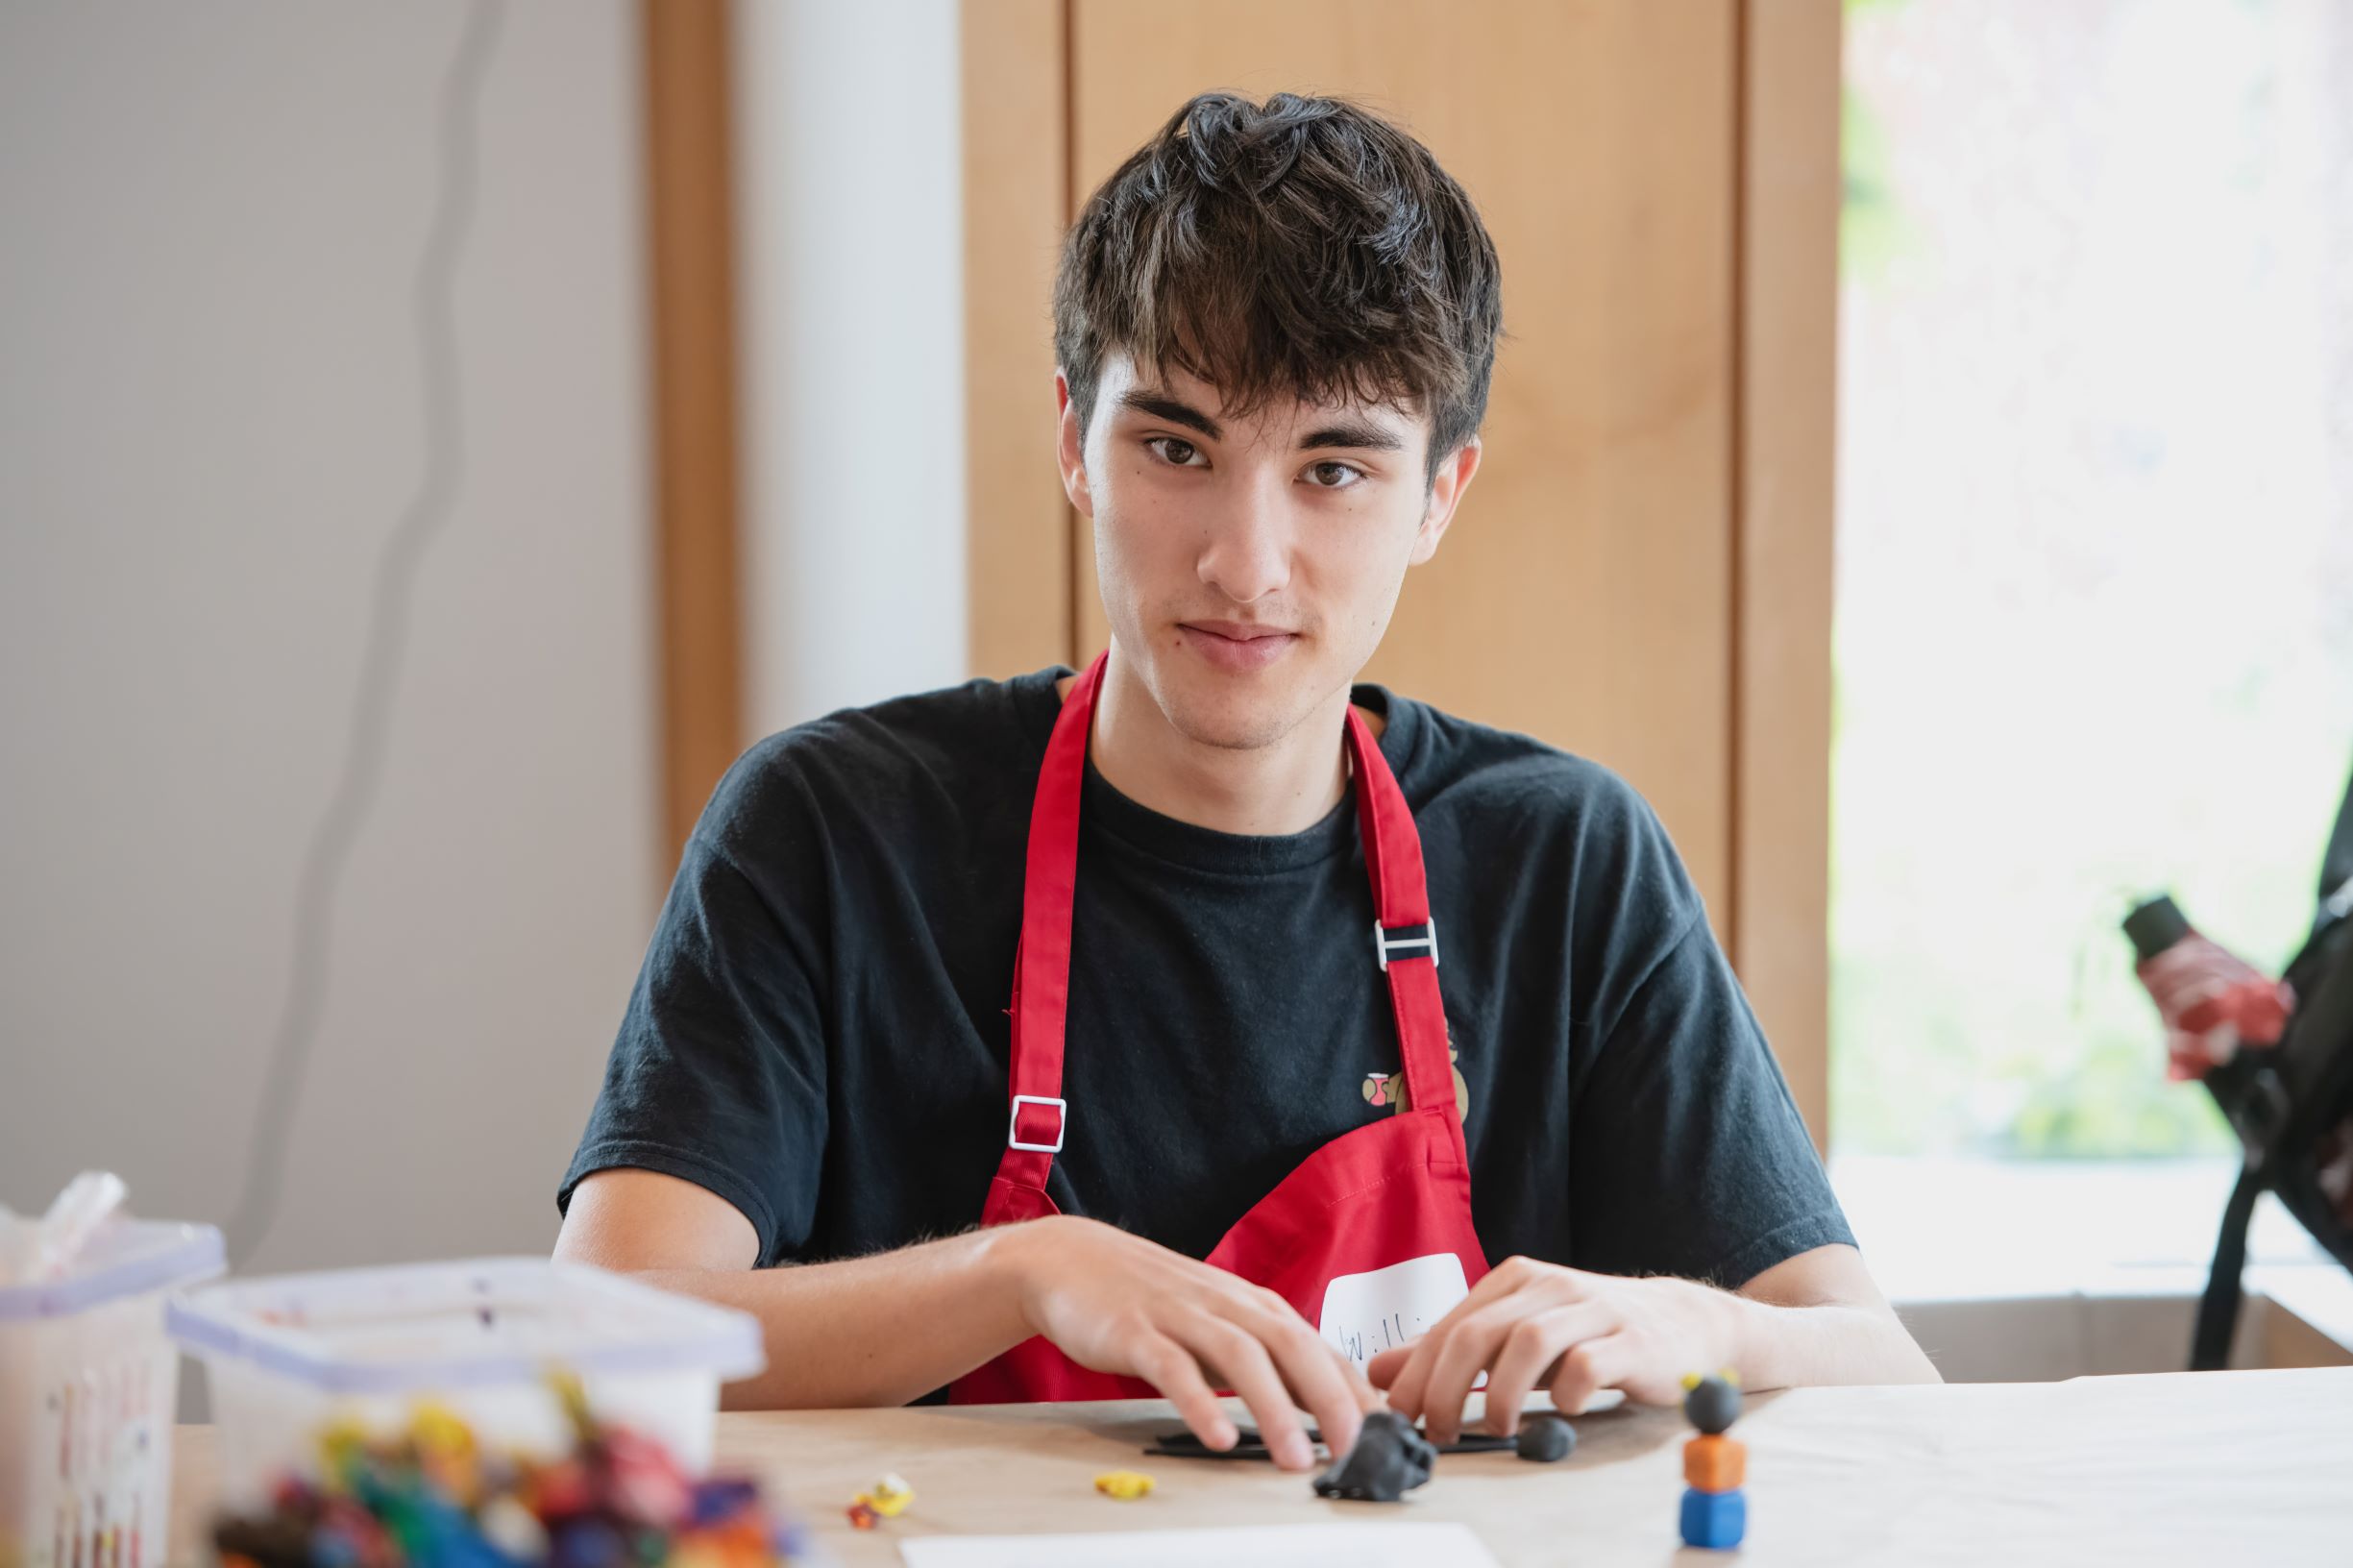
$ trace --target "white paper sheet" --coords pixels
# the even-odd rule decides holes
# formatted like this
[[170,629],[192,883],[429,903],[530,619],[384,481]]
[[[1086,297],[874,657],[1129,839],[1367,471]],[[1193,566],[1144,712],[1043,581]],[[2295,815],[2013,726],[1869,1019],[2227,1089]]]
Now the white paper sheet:
[[1497,1561],[1468,1527],[1459,1524],[1371,1521],[1150,1531],[915,1538],[900,1547],[906,1568],[1096,1568],[1111,1562],[1125,1568],[1197,1568],[1208,1562],[1222,1568],[1497,1568]]

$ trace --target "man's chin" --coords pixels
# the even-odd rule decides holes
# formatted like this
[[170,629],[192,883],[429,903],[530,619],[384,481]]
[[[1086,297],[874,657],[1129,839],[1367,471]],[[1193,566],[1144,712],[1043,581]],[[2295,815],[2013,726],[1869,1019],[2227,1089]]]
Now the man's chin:
[[1172,725],[1191,743],[1223,750],[1245,751],[1261,749],[1280,739],[1288,726],[1269,722],[1224,719],[1214,722],[1200,722],[1181,713],[1170,717]]
[[1234,750],[1258,749],[1279,741],[1300,721],[1305,701],[1287,683],[1213,672],[1192,672],[1163,696],[1164,710],[1172,727],[1194,744]]

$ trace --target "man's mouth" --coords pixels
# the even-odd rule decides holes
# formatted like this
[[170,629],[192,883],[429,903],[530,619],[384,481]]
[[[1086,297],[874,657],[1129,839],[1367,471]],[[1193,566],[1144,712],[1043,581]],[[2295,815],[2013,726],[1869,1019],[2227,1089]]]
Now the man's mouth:
[[1187,648],[1219,669],[1238,672],[1259,671],[1277,661],[1300,640],[1298,632],[1261,624],[1221,621],[1199,621],[1179,624],[1180,637]]

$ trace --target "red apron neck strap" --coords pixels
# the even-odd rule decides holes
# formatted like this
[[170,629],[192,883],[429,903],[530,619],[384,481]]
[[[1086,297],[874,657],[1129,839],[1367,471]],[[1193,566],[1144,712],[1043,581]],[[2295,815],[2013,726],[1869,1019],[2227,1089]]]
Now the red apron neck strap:
[[[1068,692],[1050,737],[1037,785],[1027,844],[1020,940],[1016,962],[1010,1067],[1008,1145],[998,1176],[1017,1187],[1042,1190],[1070,1115],[1062,1090],[1081,800],[1091,719],[1107,665],[1108,651],[1095,659]],[[1386,970],[1409,1100],[1415,1109],[1443,1106],[1450,1121],[1457,1121],[1444,1014],[1436,978],[1437,951],[1417,829],[1397,782],[1360,713],[1347,709],[1346,737],[1354,766],[1357,809],[1377,918],[1367,957]]]
[[1351,704],[1346,713],[1346,736],[1355,771],[1358,819],[1378,919],[1385,928],[1426,924],[1431,917],[1417,828],[1387,763],[1360,712]]
[[1361,713],[1352,704],[1346,711],[1346,735],[1354,767],[1357,814],[1377,916],[1372,940],[1376,960],[1387,976],[1409,1103],[1416,1110],[1443,1105],[1450,1119],[1458,1123],[1446,1022],[1436,972],[1439,961],[1436,926],[1430,906],[1419,832],[1397,781]]
[[999,1174],[1016,1185],[1042,1190],[1053,1158],[1065,1139],[1067,1112],[1062,1087],[1081,798],[1092,713],[1108,660],[1108,650],[1093,661],[1068,691],[1049,740],[1037,785],[1027,844],[1020,940],[1017,957],[1011,1043],[1008,1146]]

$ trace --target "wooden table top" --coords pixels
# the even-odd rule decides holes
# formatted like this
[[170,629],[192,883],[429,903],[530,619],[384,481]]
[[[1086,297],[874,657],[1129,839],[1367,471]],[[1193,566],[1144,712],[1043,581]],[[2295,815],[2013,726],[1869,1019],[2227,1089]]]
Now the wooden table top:
[[[2080,1379],[2065,1383],[1802,1389],[1753,1396],[1734,1433],[1747,1443],[1749,1528],[1742,1564],[2130,1562],[2353,1563],[2353,1367]],[[1140,1445],[1178,1425],[1159,1401],[1114,1404],[730,1413],[718,1417],[719,1469],[757,1474],[811,1523],[846,1568],[898,1562],[897,1544],[916,1535],[1115,1531],[1387,1517],[1466,1522],[1503,1564],[1713,1562],[1725,1556],[1681,1548],[1676,1531],[1686,1425],[1677,1409],[1624,1409],[1580,1418],[1577,1455],[1548,1466],[1505,1454],[1444,1456],[1430,1484],[1394,1507],[1317,1500],[1305,1478],[1258,1463],[1145,1458]],[[211,1429],[186,1426],[178,1433],[171,1562],[208,1563],[202,1526],[211,1510],[215,1469]],[[870,1533],[850,1530],[843,1511],[850,1498],[889,1470],[904,1475],[918,1494],[911,1510]],[[1096,1494],[1091,1478],[1115,1467],[1147,1470],[1159,1482],[1151,1497],[1125,1504]]]

